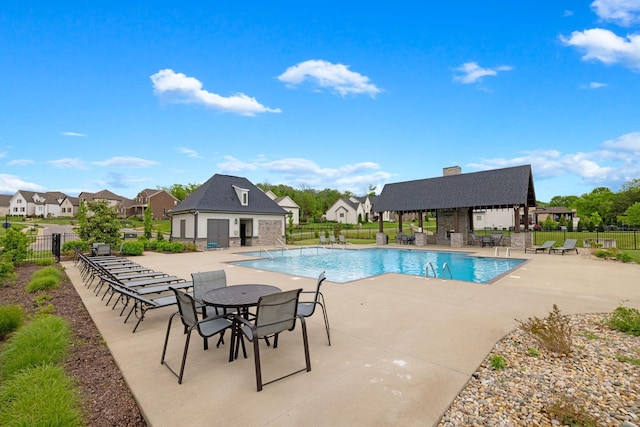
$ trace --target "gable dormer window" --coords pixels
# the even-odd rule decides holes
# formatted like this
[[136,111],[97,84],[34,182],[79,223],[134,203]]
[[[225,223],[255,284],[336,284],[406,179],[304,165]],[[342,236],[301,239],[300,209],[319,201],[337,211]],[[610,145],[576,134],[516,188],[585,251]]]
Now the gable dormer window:
[[235,186],[233,186],[233,187],[240,202],[242,206],[248,206],[248,196],[249,190]]

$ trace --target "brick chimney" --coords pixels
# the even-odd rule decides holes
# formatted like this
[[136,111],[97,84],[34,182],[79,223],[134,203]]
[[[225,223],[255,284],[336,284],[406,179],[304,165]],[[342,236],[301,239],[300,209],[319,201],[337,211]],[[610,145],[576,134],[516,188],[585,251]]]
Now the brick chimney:
[[447,167],[443,168],[443,176],[448,176],[457,175],[461,174],[461,167],[457,166],[450,166],[452,167]]

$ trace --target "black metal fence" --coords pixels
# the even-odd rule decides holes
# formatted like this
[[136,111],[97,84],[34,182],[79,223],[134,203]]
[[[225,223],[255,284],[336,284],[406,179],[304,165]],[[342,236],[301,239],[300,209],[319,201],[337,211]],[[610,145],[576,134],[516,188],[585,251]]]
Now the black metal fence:
[[534,243],[538,245],[548,240],[555,240],[557,244],[561,244],[567,239],[577,239],[577,247],[607,249],[616,248],[622,250],[638,250],[640,243],[640,231],[636,230],[626,231],[567,231],[534,231]]
[[30,244],[26,261],[29,262],[35,262],[40,260],[51,259],[55,261],[60,261],[61,250],[64,244],[69,241],[79,240],[79,236],[74,233],[55,233],[57,234],[45,235],[40,235],[33,237],[33,242]]

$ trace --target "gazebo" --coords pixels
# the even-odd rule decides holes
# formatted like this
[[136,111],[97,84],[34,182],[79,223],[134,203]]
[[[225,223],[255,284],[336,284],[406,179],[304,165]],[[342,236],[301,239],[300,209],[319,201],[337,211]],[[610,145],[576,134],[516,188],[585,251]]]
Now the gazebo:
[[477,209],[513,209],[515,226],[510,245],[515,248],[523,248],[531,245],[531,236],[528,232],[528,221],[524,221],[524,234],[520,229],[520,216],[527,218],[529,207],[536,207],[536,201],[531,165],[518,166],[463,174],[459,167],[444,168],[443,176],[425,179],[386,184],[374,203],[372,211],[379,213],[379,231],[375,239],[378,245],[387,244],[387,237],[384,232],[381,212],[392,211],[398,213],[398,230],[402,232],[402,215],[407,214],[418,214],[418,232],[415,236],[415,245],[426,245],[428,238],[423,231],[423,215],[428,212],[436,212],[437,227],[434,244],[447,244],[453,247],[463,247],[473,227],[473,211]]

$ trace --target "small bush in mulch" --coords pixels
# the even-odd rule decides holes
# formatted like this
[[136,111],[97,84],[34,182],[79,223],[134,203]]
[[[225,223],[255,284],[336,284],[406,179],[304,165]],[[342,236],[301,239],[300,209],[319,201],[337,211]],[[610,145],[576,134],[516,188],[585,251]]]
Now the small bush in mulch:
[[21,370],[36,366],[51,364],[59,364],[67,354],[69,343],[70,328],[64,320],[56,316],[42,315],[34,318],[34,320],[21,328],[19,332],[12,336],[3,347],[0,353],[0,377],[4,380],[11,378]]
[[0,340],[4,340],[9,334],[17,330],[23,323],[24,318],[22,308],[16,305],[7,305],[3,306],[0,306]]
[[67,426],[71,427],[83,425],[80,406],[78,404],[80,400],[72,380],[66,376],[63,367],[50,365],[42,365],[22,370],[0,387],[0,402],[11,402],[0,406],[0,425],[9,426],[29,426],[44,425]]
[[27,292],[31,293],[44,290],[55,289],[59,287],[60,283],[64,276],[60,269],[53,267],[46,267],[34,272],[31,277],[25,288]]
[[524,331],[534,337],[542,347],[549,351],[566,356],[572,352],[572,330],[570,325],[565,316],[561,314],[559,308],[554,303],[553,309],[546,318],[540,319],[536,317],[530,318],[525,321],[518,321]]
[[640,336],[640,311],[634,308],[619,306],[613,312],[608,322],[608,325],[613,328],[622,332],[636,336]]

